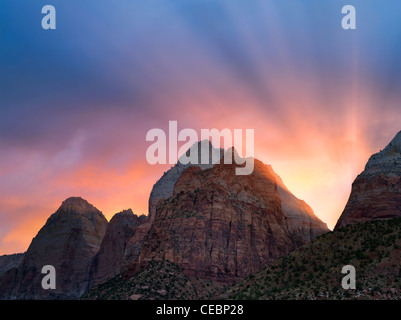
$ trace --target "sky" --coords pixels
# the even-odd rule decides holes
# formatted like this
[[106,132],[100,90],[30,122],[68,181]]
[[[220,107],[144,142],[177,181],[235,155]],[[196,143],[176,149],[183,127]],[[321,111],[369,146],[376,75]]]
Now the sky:
[[[272,166],[292,192],[311,206],[317,216],[333,228],[348,199],[352,182],[363,169],[370,155],[383,149],[401,128],[401,41],[401,2],[373,0],[348,1],[292,0],[87,0],[0,0],[0,255],[24,251],[51,214],[70,196],[81,196],[102,211],[108,220],[120,210],[131,208],[136,214],[147,214],[149,195],[153,185],[171,165],[149,165],[146,160],[146,133],[153,128],[167,129],[169,120],[177,120],[179,129],[255,129],[255,157]],[[356,7],[357,30],[343,30],[341,8],[348,3]],[[56,8],[56,30],[41,29],[42,7],[48,3]]]

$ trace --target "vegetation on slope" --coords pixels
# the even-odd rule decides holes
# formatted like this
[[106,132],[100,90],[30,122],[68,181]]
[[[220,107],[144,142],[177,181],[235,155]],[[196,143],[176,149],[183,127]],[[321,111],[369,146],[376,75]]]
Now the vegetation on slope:
[[[152,262],[142,271],[130,278],[119,275],[108,281],[89,290],[81,299],[117,299],[121,300],[130,299],[170,299],[210,299],[214,298],[235,299],[401,299],[401,217],[388,220],[374,221],[347,226],[321,236],[297,250],[284,257],[280,258],[269,264],[261,271],[228,288],[219,287],[209,281],[191,278],[186,275],[180,267],[168,261]],[[356,289],[344,290],[340,284],[345,275],[341,272],[344,265],[353,265],[356,270]]]
[[191,279],[184,273],[180,267],[166,260],[158,262],[154,261],[150,262],[146,268],[137,274],[127,279],[122,275],[118,275],[106,282],[91,289],[80,298],[83,300],[177,300],[184,300],[203,299],[214,295],[215,291],[212,282],[203,281],[196,279]]

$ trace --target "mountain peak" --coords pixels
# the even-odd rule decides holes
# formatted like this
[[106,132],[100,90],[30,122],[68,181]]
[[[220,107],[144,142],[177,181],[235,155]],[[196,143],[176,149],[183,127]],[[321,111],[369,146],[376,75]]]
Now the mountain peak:
[[[131,266],[132,273],[139,271],[149,261],[168,260],[179,265],[187,274],[220,282],[228,282],[262,269],[267,262],[293,250],[299,246],[328,231],[325,224],[312,215],[312,210],[293,196],[278,188],[275,174],[271,168],[265,165],[260,160],[255,160],[255,169],[250,175],[236,175],[237,163],[226,164],[222,158],[220,164],[216,164],[206,171],[196,166],[187,167],[177,178],[174,184],[172,195],[153,203],[152,224],[142,245],[139,258]],[[236,152],[234,148],[228,148],[225,155],[232,158]]]
[[[211,168],[217,162],[221,159],[224,153],[224,149],[220,149],[214,148],[210,140],[204,139],[195,143],[179,158],[178,163],[166,172],[163,175],[155,184],[152,189],[149,200],[149,216],[152,216],[155,212],[156,203],[161,199],[165,199],[173,195],[173,189],[176,182],[184,170],[191,166],[197,166],[203,170]],[[202,162],[202,154],[204,158]]]
[[401,166],[401,130],[383,150],[371,156],[365,168],[364,175],[373,175],[379,172],[386,173],[391,173],[395,174],[400,172]]
[[[93,258],[99,249],[108,225],[107,219],[96,208],[80,197],[72,197],[65,200],[56,212],[51,215],[32,241],[21,262],[17,267],[16,272],[11,274],[0,281],[0,300],[6,292],[12,297],[29,300],[44,299],[75,299],[82,295],[89,285],[89,269]],[[41,282],[43,277],[39,271],[44,265],[52,265],[57,271],[57,287],[53,290],[41,290]]]
[[133,209],[125,209],[127,210],[123,210],[115,214],[115,216],[121,216],[119,217],[128,216],[133,216],[134,214],[132,210]]
[[84,199],[80,197],[70,197],[63,201],[61,206],[59,207],[58,211],[62,211],[68,213],[75,213],[80,212],[78,213],[96,212],[94,211],[99,212],[99,210],[94,207],[94,206]]

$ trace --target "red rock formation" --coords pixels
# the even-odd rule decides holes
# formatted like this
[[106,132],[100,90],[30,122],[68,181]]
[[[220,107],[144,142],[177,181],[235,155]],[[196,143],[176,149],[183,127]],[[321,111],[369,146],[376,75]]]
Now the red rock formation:
[[288,225],[289,220],[282,211],[282,199],[279,190],[281,183],[272,169],[256,159],[254,173],[247,176],[236,176],[235,171],[236,165],[217,164],[203,171],[197,167],[189,167],[181,175],[174,187],[173,196],[158,202],[153,223],[143,242],[138,261],[132,265],[131,271],[135,272],[139,270],[151,260],[169,260],[181,266],[187,274],[224,282],[239,278],[261,270],[266,263],[293,250],[310,239],[310,234],[317,235],[328,231],[324,224],[314,216],[314,222],[318,227],[316,231],[309,234],[306,240],[302,233],[298,233],[298,229]]
[[139,258],[143,241],[145,237],[148,233],[153,223],[154,215],[147,217],[143,220],[141,224],[138,224],[135,228],[133,236],[127,242],[125,251],[123,256],[121,268],[121,272],[124,273],[128,271],[131,267],[131,266],[136,264]]
[[[68,198],[61,206],[47,221],[33,240],[18,268],[9,269],[0,280],[0,298],[5,299],[71,299],[79,297],[88,287],[89,277],[89,270],[92,259],[98,251],[107,227],[107,221],[100,211],[81,198]],[[56,273],[56,290],[44,290],[40,284],[44,276],[41,272],[44,265],[51,265],[55,267]]]
[[360,223],[371,220],[384,219],[392,218],[401,216],[401,131],[396,136],[385,149],[371,156],[364,170],[355,180],[353,184],[350,196],[345,208],[338,221],[335,228],[338,228],[349,224]]
[[129,239],[133,237],[139,225],[148,218],[144,216],[139,217],[133,213],[131,209],[116,214],[113,216],[108,225],[98,253],[96,255],[93,260],[91,268],[91,281],[90,286],[95,285],[107,280],[121,272],[121,268],[123,261],[124,254]]
[[[156,207],[159,200],[168,198],[168,197],[172,196],[174,187],[175,184],[185,169],[191,166],[195,166],[200,168],[203,170],[213,167],[213,159],[219,159],[224,155],[224,149],[215,149],[209,140],[203,140],[196,143],[190,147],[184,155],[190,157],[191,152],[195,152],[195,155],[197,155],[195,163],[190,162],[186,164],[181,163],[183,156],[179,159],[178,163],[167,171],[163,175],[155,184],[152,189],[149,199],[149,214],[150,220],[155,213]],[[208,160],[202,163],[202,156]],[[220,160],[216,160],[215,162],[221,161]]]

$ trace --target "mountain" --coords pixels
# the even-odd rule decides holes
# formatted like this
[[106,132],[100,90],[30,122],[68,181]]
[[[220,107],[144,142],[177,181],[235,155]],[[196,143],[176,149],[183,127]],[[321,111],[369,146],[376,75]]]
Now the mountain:
[[[89,271],[92,260],[99,249],[107,227],[108,222],[101,212],[86,201],[77,197],[66,199],[56,212],[52,214],[33,240],[18,267],[13,268],[4,273],[0,280],[0,299],[75,299],[84,293],[88,286],[89,280]],[[45,275],[41,273],[42,267],[46,265],[51,265],[55,267],[56,273],[56,289],[44,290],[40,284]]]
[[[235,172],[236,164],[216,164],[204,170],[196,166],[190,166],[184,170],[174,185],[172,196],[158,201],[155,211],[153,223],[143,241],[138,260],[130,266],[130,274],[141,271],[150,261],[168,260],[178,265],[187,275],[222,282],[229,282],[261,270],[265,264],[292,251],[318,235],[328,231],[327,226],[316,217],[308,206],[291,195],[269,165],[267,166],[256,159],[253,173],[247,176],[237,176]],[[227,151],[232,156],[235,151],[231,149]],[[294,200],[289,204],[285,203],[287,199]],[[289,217],[284,213],[284,207]],[[300,226],[295,225],[300,222]]]
[[[57,211],[50,217],[34,239],[24,255],[13,257],[0,257],[0,299],[76,299],[87,291],[94,292],[96,297],[105,296],[99,288],[108,291],[107,297],[142,298],[152,297],[164,298],[195,298],[213,296],[218,287],[260,271],[268,263],[296,249],[328,231],[327,226],[315,216],[311,208],[292,194],[271,167],[255,159],[253,173],[249,175],[236,175],[236,168],[243,165],[214,163],[224,155],[222,150],[214,148],[208,140],[193,145],[177,164],[164,174],[154,185],[149,201],[149,215],[137,217],[130,209],[117,213],[108,223],[102,213],[82,198],[75,197],[65,200]],[[53,265],[56,270],[56,290],[43,290],[40,283],[44,276],[41,272],[44,265]],[[145,278],[164,277],[149,289],[153,292],[147,294],[143,284]],[[115,286],[126,287],[125,280],[132,284],[129,296]],[[194,154],[198,158],[194,162],[185,164],[185,156]],[[205,149],[209,154],[204,164],[199,163]],[[235,149],[229,149],[225,155],[234,159]],[[173,286],[170,279],[175,279],[180,282]],[[152,270],[159,272],[151,277]],[[194,285],[195,291],[189,292]]]
[[[379,220],[356,224],[351,224],[325,234],[286,256],[282,257],[267,265],[261,272],[251,275],[219,295],[219,299],[237,299],[312,300],[318,299],[327,300],[341,300],[346,299],[357,300],[397,300],[401,299],[401,217],[385,220]],[[356,273],[356,289],[343,290],[341,283],[344,276],[341,272],[344,265],[351,265],[355,267]]]
[[389,144],[381,151],[371,156],[366,165],[365,169],[354,181],[348,202],[335,227],[338,228],[350,224],[380,219],[386,219],[401,216],[401,132],[399,132]]
[[125,250],[129,239],[135,234],[137,227],[147,219],[146,215],[139,217],[133,213],[131,209],[128,209],[114,215],[108,225],[98,253],[94,257],[91,265],[90,276],[91,279],[90,286],[100,283],[111,278],[121,272],[121,268],[123,261]]

